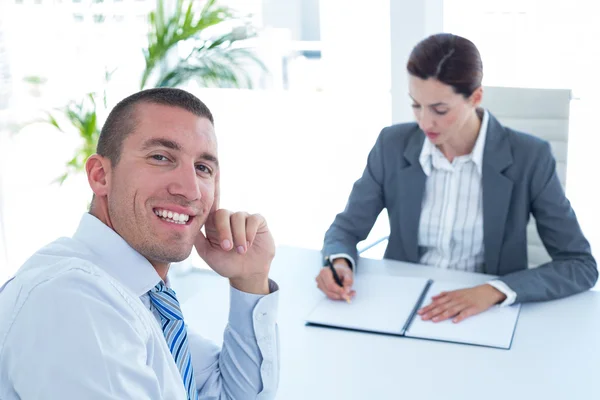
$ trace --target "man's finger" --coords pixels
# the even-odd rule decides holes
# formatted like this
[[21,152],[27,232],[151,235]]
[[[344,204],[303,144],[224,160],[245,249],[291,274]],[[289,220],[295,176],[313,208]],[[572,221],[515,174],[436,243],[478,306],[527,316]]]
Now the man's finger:
[[228,251],[233,248],[233,241],[231,227],[230,217],[231,213],[227,210],[221,209],[214,212],[214,222],[215,228],[217,232],[217,236],[222,249]]
[[207,252],[210,245],[209,241],[208,240],[205,236],[202,231],[199,231],[196,237],[196,239],[194,245],[199,255],[204,259],[204,256]]
[[262,215],[258,214],[253,214],[248,217],[246,223],[246,239],[249,245],[251,245],[256,237],[257,233],[264,229],[266,226],[266,220]]
[[238,212],[230,215],[230,221],[231,231],[233,239],[233,245],[236,251],[240,254],[244,254],[247,249],[247,238],[246,234],[247,228],[247,223],[248,213],[242,212]]

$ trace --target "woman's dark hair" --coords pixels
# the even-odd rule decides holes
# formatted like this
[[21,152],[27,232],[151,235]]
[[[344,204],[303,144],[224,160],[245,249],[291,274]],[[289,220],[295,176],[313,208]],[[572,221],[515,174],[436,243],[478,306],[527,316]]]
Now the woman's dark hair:
[[452,87],[456,93],[469,97],[482,84],[483,70],[480,54],[475,45],[469,40],[459,36],[447,33],[431,35],[417,44],[411,52],[407,65],[407,70],[412,75],[424,79],[433,78]]

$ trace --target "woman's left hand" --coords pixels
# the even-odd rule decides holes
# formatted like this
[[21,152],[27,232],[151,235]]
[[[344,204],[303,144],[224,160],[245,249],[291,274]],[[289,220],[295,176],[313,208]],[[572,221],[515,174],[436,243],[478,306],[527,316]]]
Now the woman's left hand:
[[462,289],[448,292],[444,292],[432,297],[432,303],[420,309],[418,313],[423,320],[431,320],[434,322],[440,322],[453,317],[452,322],[457,323],[471,316],[478,314],[503,301],[507,296],[494,287],[488,284],[484,284],[472,288]]

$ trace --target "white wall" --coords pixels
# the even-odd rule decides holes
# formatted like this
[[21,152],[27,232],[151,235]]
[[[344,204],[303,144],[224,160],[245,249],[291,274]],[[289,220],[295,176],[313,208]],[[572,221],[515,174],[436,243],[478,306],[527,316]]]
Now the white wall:
[[384,96],[389,93],[390,85],[390,49],[389,0],[377,0],[366,3],[362,0],[326,0],[320,2],[321,23],[322,57],[324,73],[324,86],[326,90],[347,93],[355,98],[357,102],[367,102],[374,97]]
[[414,118],[412,112],[410,99],[408,95],[408,84],[406,66],[409,56],[414,46],[420,41],[430,35],[443,31],[443,0],[424,0],[420,1],[400,0],[390,0],[390,10],[389,14],[391,45],[390,43],[391,62],[392,121],[396,123],[412,121]]
[[276,0],[263,0],[262,5],[262,23],[264,27],[280,29],[281,28],[289,29],[291,38],[293,40],[302,40],[302,0],[288,0],[284,1]]
[[[324,233],[337,213],[343,209],[352,184],[362,173],[368,153],[381,128],[390,120],[389,99],[384,96],[361,102],[350,96],[321,93],[299,93],[210,89],[195,92],[214,112],[222,169],[222,207],[261,213],[267,218],[278,244],[286,244],[317,249],[321,247]],[[63,171],[63,166],[77,143],[74,136],[58,133],[40,125],[33,125],[11,139],[4,151],[3,164],[7,238],[9,263],[8,268],[0,268],[0,274],[9,275],[35,250],[59,236],[72,234],[92,194],[83,175],[69,181],[62,188],[49,183]],[[375,237],[386,232],[374,232]]]

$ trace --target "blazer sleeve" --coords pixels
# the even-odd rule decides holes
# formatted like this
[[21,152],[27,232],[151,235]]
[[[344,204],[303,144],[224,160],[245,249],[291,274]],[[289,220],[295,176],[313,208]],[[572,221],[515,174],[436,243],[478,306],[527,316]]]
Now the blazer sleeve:
[[549,143],[545,141],[534,166],[531,184],[531,210],[536,222],[539,235],[552,260],[536,268],[519,271],[498,278],[517,293],[516,302],[544,301],[561,298],[587,290],[594,286],[598,278],[597,264],[591,253],[590,245],[584,236],[575,215],[556,174],[556,161],[552,155]]
[[347,254],[357,261],[357,253],[356,244],[367,237],[381,211],[384,207],[384,192],[383,185],[385,172],[383,159],[385,128],[380,134],[368,157],[367,164],[361,177],[354,184],[345,208],[343,212],[339,213],[325,235],[322,253],[324,257],[334,254]]

